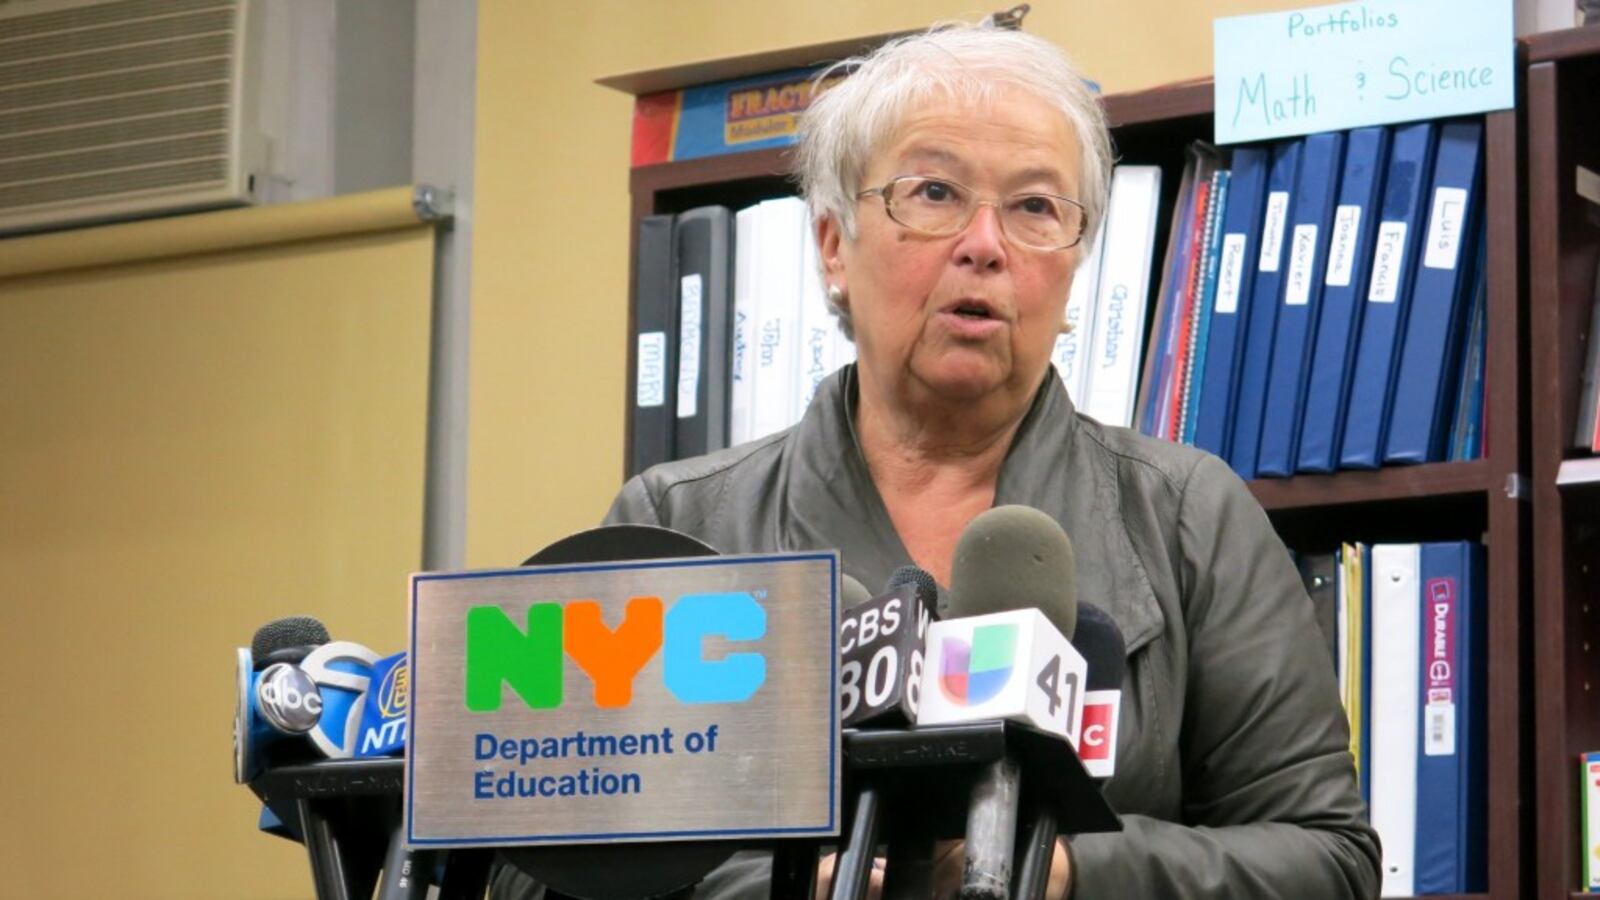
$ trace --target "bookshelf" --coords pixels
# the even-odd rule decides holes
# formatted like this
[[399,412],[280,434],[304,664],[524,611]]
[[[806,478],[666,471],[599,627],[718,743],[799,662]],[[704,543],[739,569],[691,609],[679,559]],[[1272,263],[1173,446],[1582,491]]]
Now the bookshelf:
[[[1488,234],[1488,355],[1486,456],[1479,460],[1255,481],[1249,486],[1291,549],[1311,551],[1331,549],[1341,541],[1484,540],[1488,548],[1489,585],[1488,744],[1488,894],[1470,896],[1512,899],[1529,895],[1533,884],[1525,848],[1531,848],[1532,829],[1524,812],[1524,762],[1530,758],[1525,698],[1532,682],[1523,672],[1527,640],[1524,597],[1529,596],[1527,453],[1525,318],[1520,302],[1521,162],[1517,112],[1505,111],[1485,116]],[[795,192],[787,173],[788,150],[768,150],[633,168],[631,175],[630,243],[644,215],[681,212],[708,202],[736,206]],[[1202,79],[1104,98],[1120,162],[1163,166],[1163,209],[1171,210],[1188,142],[1212,137],[1212,82]],[[1156,247],[1165,247],[1169,222],[1163,221],[1156,234]],[[630,393],[636,380],[630,347],[628,382]],[[630,302],[628,335],[633,334],[634,310]],[[1599,708],[1591,723],[1600,735]],[[1599,666],[1593,681],[1600,688]]]
[[1525,84],[1528,270],[1533,566],[1534,718],[1533,729],[1538,897],[1595,897],[1579,891],[1582,854],[1577,754],[1600,749],[1600,537],[1600,483],[1582,478],[1558,485],[1564,461],[1587,455],[1567,447],[1575,424],[1583,356],[1588,342],[1600,336],[1588,335],[1596,259],[1600,256],[1600,211],[1574,192],[1576,165],[1600,172],[1600,124],[1594,113],[1594,87],[1600,83],[1600,27],[1539,34],[1522,42],[1527,64]]

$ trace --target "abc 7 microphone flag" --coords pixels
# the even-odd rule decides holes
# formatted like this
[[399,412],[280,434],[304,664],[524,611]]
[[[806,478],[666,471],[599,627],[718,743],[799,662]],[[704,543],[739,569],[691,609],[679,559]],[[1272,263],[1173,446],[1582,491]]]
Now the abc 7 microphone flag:
[[251,651],[241,648],[237,654],[237,702],[234,725],[234,778],[240,784],[253,778],[271,763],[314,757],[341,759],[394,755],[403,752],[406,739],[406,709],[408,698],[408,669],[405,652],[383,657],[357,643],[333,640],[313,648],[298,663],[276,662],[254,671]]

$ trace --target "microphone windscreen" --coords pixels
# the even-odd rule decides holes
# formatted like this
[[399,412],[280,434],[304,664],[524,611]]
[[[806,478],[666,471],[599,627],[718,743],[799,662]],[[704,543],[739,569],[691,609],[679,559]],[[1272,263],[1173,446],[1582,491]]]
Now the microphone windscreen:
[[841,608],[845,610],[853,609],[871,600],[872,596],[863,584],[849,574],[841,573]]
[[1070,641],[1074,635],[1078,616],[1075,579],[1075,555],[1066,533],[1052,517],[1037,509],[1019,505],[993,507],[973,519],[960,536],[953,556],[949,614],[952,618],[1031,608],[1038,609]]
[[318,619],[307,616],[292,616],[279,619],[262,626],[255,632],[251,644],[251,655],[255,661],[262,661],[275,652],[289,648],[325,644],[331,640],[328,630]]
[[1071,641],[1087,663],[1087,679],[1086,690],[1120,690],[1126,668],[1126,644],[1120,629],[1110,615],[1093,604],[1081,603],[1078,607],[1077,629]]
[[915,586],[917,599],[926,610],[938,617],[939,607],[939,588],[933,576],[925,570],[915,565],[904,565],[893,571],[886,584],[885,591],[891,591],[903,585],[910,584]]

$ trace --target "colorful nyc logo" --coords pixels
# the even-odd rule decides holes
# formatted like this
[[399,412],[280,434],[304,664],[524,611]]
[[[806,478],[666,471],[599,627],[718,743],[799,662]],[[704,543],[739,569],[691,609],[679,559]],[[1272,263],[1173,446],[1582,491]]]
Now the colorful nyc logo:
[[1019,627],[1014,624],[977,625],[973,630],[971,644],[958,637],[944,637],[942,647],[943,652],[939,684],[943,695],[951,702],[960,706],[978,705],[998,695],[1008,682],[1015,667],[1015,650]]
[[517,624],[497,605],[473,606],[466,615],[465,704],[471,712],[492,712],[500,709],[504,683],[531,709],[554,709],[564,704],[565,657],[569,657],[592,681],[594,706],[614,709],[631,704],[636,676],[659,651],[663,654],[662,675],[666,690],[682,704],[741,703],[753,696],[766,680],[766,656],[756,652],[727,653],[718,659],[705,659],[705,640],[714,636],[730,642],[758,641],[766,635],[766,609],[748,592],[683,594],[668,609],[659,596],[637,596],[628,600],[622,620],[613,630],[604,623],[602,605],[593,599],[534,603],[527,608],[525,629]]

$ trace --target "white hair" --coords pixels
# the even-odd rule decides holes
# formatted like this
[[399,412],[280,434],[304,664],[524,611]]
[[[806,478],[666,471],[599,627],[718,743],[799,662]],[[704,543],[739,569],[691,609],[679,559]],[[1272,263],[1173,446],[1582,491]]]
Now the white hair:
[[[812,220],[834,218],[848,239],[854,239],[856,197],[869,160],[912,110],[933,97],[951,97],[981,105],[991,102],[997,89],[1021,88],[1057,108],[1076,137],[1080,150],[1079,200],[1086,212],[1082,245],[1090,245],[1106,205],[1112,159],[1110,138],[1101,104],[1063,51],[1038,36],[987,25],[960,23],[898,38],[870,53],[833,64],[816,76],[815,85],[849,75],[816,97],[801,118],[796,169]],[[846,335],[854,337],[848,311],[829,299]]]

